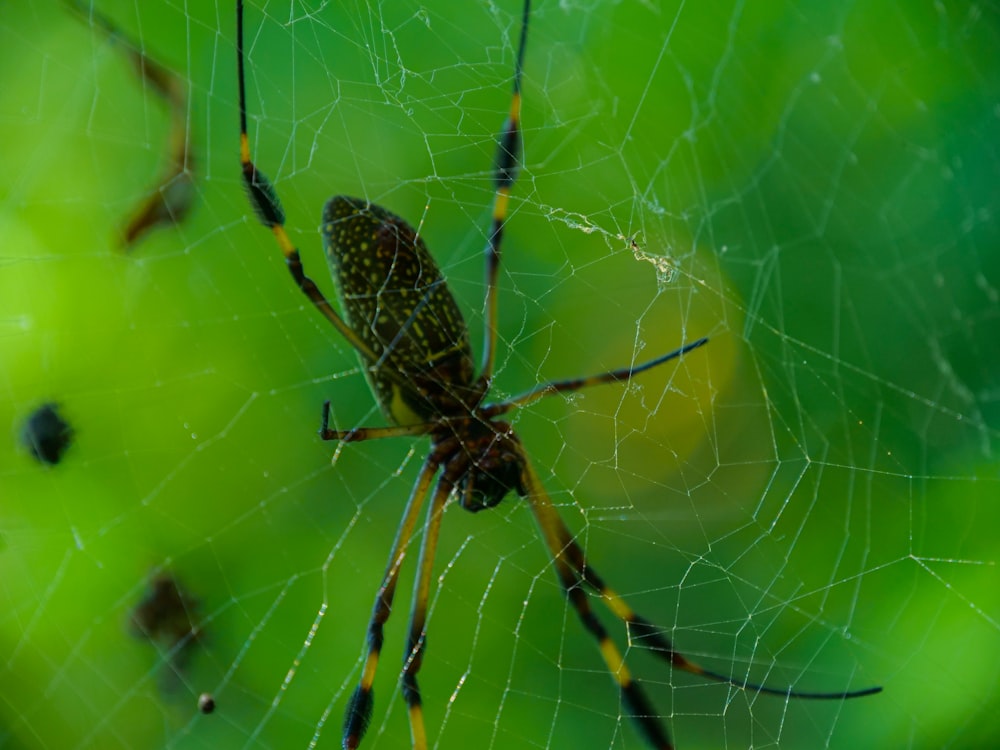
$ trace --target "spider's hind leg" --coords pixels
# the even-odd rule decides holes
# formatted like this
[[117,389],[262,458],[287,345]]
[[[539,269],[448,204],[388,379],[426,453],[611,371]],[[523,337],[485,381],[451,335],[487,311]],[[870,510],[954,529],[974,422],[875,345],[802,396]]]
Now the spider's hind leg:
[[240,159],[243,182],[250,205],[260,223],[270,229],[284,257],[289,271],[300,290],[367,362],[374,364],[379,359],[372,350],[335,310],[312,279],[306,275],[298,250],[291,241],[285,226],[286,216],[276,189],[266,176],[258,169],[252,159],[247,123],[244,40],[244,10],[242,0],[238,0],[236,9],[237,19],[237,35],[238,89],[240,132]]
[[510,110],[499,138],[494,167],[495,193],[491,225],[485,250],[486,262],[485,337],[479,388],[482,393],[486,392],[492,379],[496,348],[498,307],[496,286],[501,259],[501,247],[504,224],[507,216],[510,193],[516,180],[520,164],[521,140],[520,116],[521,110],[521,87],[523,66],[530,15],[530,0],[525,0],[522,13],[522,22],[515,62]]

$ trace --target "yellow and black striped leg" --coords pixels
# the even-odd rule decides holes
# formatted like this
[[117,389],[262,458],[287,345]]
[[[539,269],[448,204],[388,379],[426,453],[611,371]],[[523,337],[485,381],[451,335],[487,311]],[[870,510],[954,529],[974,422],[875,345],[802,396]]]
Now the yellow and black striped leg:
[[401,678],[403,697],[407,704],[414,750],[426,750],[427,742],[417,675],[421,665],[426,642],[425,626],[433,566],[439,533],[445,504],[453,489],[453,485],[447,477],[443,476],[437,487],[426,519],[411,610],[407,644]]
[[852,691],[820,691],[816,692],[795,690],[789,687],[774,687],[738,679],[707,669],[677,652],[669,639],[662,635],[662,629],[633,611],[620,595],[607,586],[585,559],[582,550],[575,542],[571,542],[568,552],[585,583],[596,591],[611,611],[626,624],[631,637],[637,645],[643,647],[675,668],[709,680],[730,685],[742,690],[788,698],[819,700],[841,700],[866,696],[881,692],[883,687],[875,686]]
[[565,539],[564,556],[584,583],[598,593],[611,612],[626,625],[632,642],[649,651],[675,668],[703,678],[753,692],[797,699],[830,700],[840,700],[865,696],[881,692],[882,688],[877,686],[851,691],[826,691],[814,692],[793,690],[789,687],[774,687],[738,679],[705,668],[675,650],[671,641],[662,634],[662,629],[636,613],[623,598],[607,585],[585,558],[583,551],[564,528]]
[[498,307],[496,286],[501,259],[501,246],[504,223],[507,215],[510,192],[516,180],[519,166],[521,142],[520,121],[522,72],[530,13],[530,0],[524,1],[521,30],[516,60],[510,109],[499,139],[494,171],[495,193],[491,226],[485,251],[486,259],[486,283],[484,351],[480,379],[484,393],[492,377],[496,348]]
[[370,721],[373,704],[373,684],[383,641],[383,628],[391,613],[394,594],[400,571],[420,511],[439,466],[438,454],[432,452],[425,461],[406,508],[391,551],[383,579],[375,600],[367,634],[367,651],[360,681],[349,702],[345,714],[343,737],[343,750],[352,750],[358,747]]
[[585,585],[595,590],[612,613],[625,624],[635,644],[646,649],[675,668],[704,678],[754,692],[799,699],[838,700],[867,696],[881,692],[882,687],[876,686],[853,691],[809,692],[767,686],[737,679],[705,668],[677,652],[669,639],[662,635],[661,629],[633,611],[620,595],[607,586],[590,564],[558,514],[533,468],[522,451],[523,472],[522,491],[528,500],[554,560],[558,574],[570,600],[587,629],[597,638],[605,662],[622,691],[623,699],[632,711],[641,731],[655,748],[671,748],[666,731],[656,719],[650,703],[622,663],[622,657],[601,624],[590,610],[588,600],[581,587]]
[[313,281],[305,274],[298,250],[293,245],[285,229],[285,214],[276,190],[269,180],[252,162],[247,126],[243,40],[243,0],[237,0],[237,33],[238,89],[240,124],[240,157],[244,186],[251,206],[260,222],[272,231],[286,262],[288,269],[299,288],[370,365],[378,364],[378,358],[367,344],[354,332],[334,309]]
[[568,598],[586,630],[593,635],[610,674],[620,688],[623,702],[637,725],[638,729],[652,747],[658,750],[674,750],[667,731],[658,718],[658,714],[640,685],[633,679],[621,653],[600,621],[592,611],[584,587],[584,581],[568,551],[576,546],[529,461],[523,453],[522,491],[530,506],[552,557],[559,579]]

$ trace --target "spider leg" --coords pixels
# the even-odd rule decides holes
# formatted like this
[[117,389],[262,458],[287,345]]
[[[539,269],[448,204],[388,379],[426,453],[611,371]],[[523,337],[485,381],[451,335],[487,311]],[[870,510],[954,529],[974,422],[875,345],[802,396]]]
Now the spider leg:
[[422,702],[417,681],[417,674],[421,666],[426,641],[425,625],[433,565],[445,503],[455,486],[446,473],[437,486],[431,506],[428,511],[419,557],[418,570],[413,596],[407,642],[401,679],[403,696],[408,708],[414,750],[426,750],[427,742],[422,709]]
[[440,456],[433,450],[425,461],[404,512],[387,564],[382,582],[376,596],[367,632],[367,651],[360,681],[349,701],[346,709],[343,732],[343,750],[352,750],[358,747],[370,721],[373,705],[373,684],[384,637],[383,633],[384,625],[390,615],[398,578],[418,516],[440,464]]
[[573,392],[596,385],[629,381],[632,377],[683,355],[707,343],[709,338],[704,337],[666,354],[641,364],[619,369],[596,375],[586,377],[546,383],[506,401],[489,405],[482,410],[489,419],[503,414],[516,407],[528,405],[545,397],[559,393]]
[[434,425],[429,423],[409,425],[370,428],[366,427],[355,428],[347,430],[334,430],[329,428],[330,410],[331,406],[330,401],[325,401],[323,405],[321,424],[319,435],[322,440],[327,441],[358,442],[368,440],[394,437],[415,436],[427,434],[432,431]]
[[651,746],[660,750],[674,750],[667,731],[657,717],[657,712],[638,682],[632,677],[621,653],[600,621],[593,612],[584,589],[585,578],[580,572],[571,551],[576,546],[567,528],[558,514],[533,467],[522,450],[523,465],[522,480],[522,491],[527,500],[551,555],[556,571],[565,593],[586,630],[594,637],[609,672],[621,691],[622,699],[636,723],[639,730]]
[[336,430],[330,429],[324,425],[319,431],[320,438],[325,441],[359,442],[370,440],[397,437],[416,436],[428,434],[433,426],[428,424],[382,427],[362,427],[345,430]]
[[496,286],[501,258],[501,244],[504,224],[507,215],[510,192],[516,180],[519,165],[521,141],[520,122],[522,74],[530,12],[530,0],[524,1],[521,30],[515,66],[510,110],[499,139],[494,171],[495,193],[492,215],[492,223],[485,252],[486,258],[486,284],[484,354],[479,382],[483,394],[488,390],[493,371],[496,347],[498,310],[497,291]]
[[314,282],[305,274],[298,250],[293,245],[285,229],[285,214],[276,190],[267,177],[257,169],[251,159],[249,139],[247,131],[243,38],[243,0],[237,0],[237,32],[238,88],[240,119],[240,156],[244,186],[251,205],[259,221],[273,233],[293,278],[300,289],[339,332],[369,363],[376,364],[379,358],[363,340],[354,332],[334,309]]
[[881,692],[882,688],[877,686],[851,691],[810,692],[793,690],[787,687],[777,688],[742,680],[704,668],[676,651],[669,639],[662,635],[662,629],[634,612],[622,597],[605,584],[586,560],[583,551],[575,541],[571,540],[565,549],[575,568],[585,583],[598,593],[612,613],[625,623],[631,638],[635,639],[636,644],[648,650],[677,669],[714,681],[752,692],[799,699],[840,700],[865,696]]
[[656,720],[651,704],[625,667],[621,654],[591,610],[582,588],[583,584],[596,591],[610,611],[625,624],[636,645],[646,649],[675,668],[709,680],[730,685],[739,689],[797,699],[840,700],[865,696],[881,692],[882,688],[877,686],[851,691],[815,692],[796,691],[790,688],[776,688],[737,679],[705,668],[677,652],[669,639],[662,635],[661,629],[633,611],[620,595],[606,585],[586,559],[584,552],[574,539],[552,503],[532,465],[522,451],[523,466],[522,487],[552,556],[560,581],[586,629],[594,635],[610,672],[622,691],[624,701],[632,711],[642,733],[656,748],[672,748],[666,732]]

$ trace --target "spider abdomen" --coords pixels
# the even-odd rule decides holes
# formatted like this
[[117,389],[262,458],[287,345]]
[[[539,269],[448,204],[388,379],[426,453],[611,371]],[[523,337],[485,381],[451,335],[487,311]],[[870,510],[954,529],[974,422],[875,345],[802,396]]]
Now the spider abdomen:
[[[363,199],[335,195],[324,206],[322,229],[323,242],[345,321],[379,359],[374,363],[364,361],[366,376],[386,418],[400,425],[431,421],[438,416],[468,409],[478,400],[473,390],[475,375],[467,326],[446,282],[423,241],[404,219]],[[386,377],[383,372],[394,372],[394,377]]]

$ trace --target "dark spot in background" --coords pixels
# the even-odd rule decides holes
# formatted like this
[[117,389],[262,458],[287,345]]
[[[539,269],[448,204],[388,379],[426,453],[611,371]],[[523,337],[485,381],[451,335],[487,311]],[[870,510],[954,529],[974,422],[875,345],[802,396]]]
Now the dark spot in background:
[[210,693],[202,693],[199,697],[198,702],[198,706],[201,713],[206,714],[210,714],[214,712],[215,708],[215,699]]
[[160,574],[153,578],[146,596],[136,605],[131,614],[131,629],[136,636],[147,639],[161,649],[175,676],[179,676],[186,666],[192,651],[202,633],[194,622],[198,604],[197,599],[182,588],[174,578],[167,574]]
[[52,465],[58,464],[70,444],[74,434],[72,429],[59,413],[57,404],[51,402],[42,405],[29,416],[21,431],[21,441],[35,459],[45,464]]

